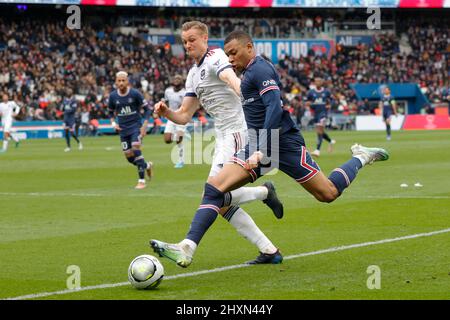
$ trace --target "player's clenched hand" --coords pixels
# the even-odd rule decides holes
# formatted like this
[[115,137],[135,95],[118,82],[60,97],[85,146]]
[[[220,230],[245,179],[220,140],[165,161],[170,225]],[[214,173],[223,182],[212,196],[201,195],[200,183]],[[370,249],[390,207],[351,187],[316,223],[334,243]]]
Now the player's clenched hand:
[[160,116],[161,116],[165,117],[168,110],[169,109],[165,102],[165,101],[162,100],[155,104],[154,108],[154,112]]
[[112,125],[114,129],[116,132],[120,132],[122,130],[118,124],[114,122],[112,122]]
[[147,125],[143,126],[142,126],[140,130],[140,134],[141,138],[145,137],[147,133]]
[[255,151],[246,161],[245,165],[245,169],[250,170],[256,168],[262,159],[263,157],[263,153],[260,151]]

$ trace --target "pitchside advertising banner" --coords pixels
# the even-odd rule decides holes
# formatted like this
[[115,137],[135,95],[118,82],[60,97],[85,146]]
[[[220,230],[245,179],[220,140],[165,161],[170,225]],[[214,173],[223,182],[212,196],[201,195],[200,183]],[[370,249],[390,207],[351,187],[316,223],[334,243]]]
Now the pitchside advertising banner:
[[[269,58],[274,64],[277,64],[279,60],[286,56],[290,56],[294,58],[299,58],[302,56],[307,56],[309,50],[314,51],[316,55],[325,55],[330,56],[334,51],[335,46],[333,40],[264,40],[254,39],[255,48],[258,54],[262,54]],[[216,39],[218,40],[210,40],[207,44],[212,48],[224,48],[224,40]]]
[[450,7],[450,0],[0,0],[0,3],[40,4],[63,4],[67,5],[72,4],[110,6],[142,6],[165,7],[263,7],[287,7],[310,8],[367,8],[371,7],[388,8],[435,8]]
[[336,36],[336,43],[345,46],[349,46],[349,47],[353,46],[357,46],[359,44],[363,44],[367,46],[370,46],[373,42],[373,36],[363,36],[343,35],[340,35]]
[[[417,114],[415,115],[403,115],[393,116],[391,119],[391,129],[394,130],[450,130],[450,119],[448,115],[427,115]],[[386,129],[386,126],[381,116],[375,116],[370,115],[366,116],[356,116],[356,130],[361,131],[381,131]]]

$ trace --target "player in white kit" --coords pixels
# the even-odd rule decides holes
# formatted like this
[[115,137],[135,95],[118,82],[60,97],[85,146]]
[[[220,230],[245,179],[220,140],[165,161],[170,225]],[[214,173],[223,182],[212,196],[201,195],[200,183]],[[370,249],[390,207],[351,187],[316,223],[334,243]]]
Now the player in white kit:
[[[201,105],[214,120],[216,136],[215,150],[208,181],[218,173],[226,162],[239,150],[245,147],[247,140],[247,127],[240,99],[240,80],[235,74],[222,48],[210,50],[207,43],[208,39],[208,29],[206,25],[197,21],[183,23],[182,30],[182,38],[187,54],[194,59],[196,63],[189,71],[186,82],[186,94],[179,109],[175,112],[169,108],[163,100],[155,105],[155,112],[178,124],[187,124]],[[283,214],[283,206],[277,197],[272,182],[266,182],[263,186],[239,188],[225,195],[226,200],[221,208],[217,208],[217,212],[233,225],[240,234],[257,246],[260,252],[260,257],[248,263],[281,263],[282,257],[279,251],[257,226],[252,219],[239,205],[254,200],[261,200],[271,208],[277,218],[281,218]],[[150,244],[155,252],[172,260],[182,267],[187,267],[190,263],[198,244],[190,239],[186,238],[179,243],[171,244],[156,240],[151,240]],[[184,257],[189,256],[188,262]]]
[[[164,141],[168,144],[174,141],[176,142],[178,150],[178,161],[175,166],[175,168],[182,168],[184,165],[184,151],[183,138],[186,131],[186,125],[177,124],[169,120],[167,120],[164,133]],[[176,111],[181,105],[186,92],[183,86],[183,77],[178,74],[174,76],[171,86],[165,90],[164,99],[166,103],[171,110]]]
[[16,148],[19,144],[19,138],[11,134],[12,125],[14,117],[18,115],[20,111],[20,107],[13,101],[9,101],[8,94],[4,93],[2,96],[2,102],[0,102],[0,115],[2,119],[1,123],[3,128],[3,145],[0,151],[3,153],[7,151],[8,145],[11,138],[16,142]]

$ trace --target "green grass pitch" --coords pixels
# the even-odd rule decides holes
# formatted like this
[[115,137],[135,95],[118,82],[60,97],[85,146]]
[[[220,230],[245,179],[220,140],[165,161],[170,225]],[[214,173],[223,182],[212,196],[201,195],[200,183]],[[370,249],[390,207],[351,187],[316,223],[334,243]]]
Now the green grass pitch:
[[[7,153],[0,155],[0,299],[67,290],[67,266],[79,265],[82,287],[123,283],[115,287],[95,287],[91,290],[36,297],[40,299],[145,299],[149,300],[194,299],[450,299],[450,230],[436,234],[337,250],[319,251],[335,247],[366,243],[443,230],[450,228],[450,131],[413,131],[409,132],[394,132],[392,141],[386,141],[384,132],[330,132],[337,141],[335,151],[328,155],[326,141],[318,163],[326,174],[349,158],[349,148],[353,142],[388,148],[392,159],[362,169],[351,187],[336,201],[330,204],[319,203],[283,173],[261,178],[256,185],[272,179],[285,206],[285,218],[277,220],[263,203],[251,203],[243,206],[288,259],[280,265],[256,266],[195,274],[199,271],[238,265],[255,257],[258,251],[237,233],[225,220],[219,217],[201,242],[192,265],[187,269],[182,269],[162,257],[166,278],[157,290],[137,291],[127,284],[127,266],[135,256],[146,253],[153,254],[148,245],[149,239],[154,238],[175,243],[184,237],[200,199],[210,165],[189,165],[180,170],[174,168],[169,156],[173,146],[163,144],[162,136],[147,136],[144,141],[144,156],[155,163],[155,177],[145,190],[133,190],[137,180],[136,170],[123,158],[118,137],[83,138],[84,150],[64,153],[65,141],[61,139],[24,141],[17,150],[12,144]],[[381,289],[368,289],[368,266],[377,265],[381,271]],[[315,135],[307,131],[305,138],[310,149],[314,147]],[[191,276],[173,277],[180,274],[195,272]],[[409,188],[400,188],[401,183],[407,183]],[[413,187],[419,181],[424,187]]]

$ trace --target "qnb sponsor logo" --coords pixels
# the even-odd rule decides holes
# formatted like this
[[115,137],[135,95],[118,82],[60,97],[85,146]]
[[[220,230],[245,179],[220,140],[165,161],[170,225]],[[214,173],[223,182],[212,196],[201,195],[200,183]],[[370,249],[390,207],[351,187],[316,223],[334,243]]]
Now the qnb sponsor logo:
[[263,81],[262,85],[265,87],[274,85],[275,86],[277,85],[276,81],[272,79],[270,80]]

